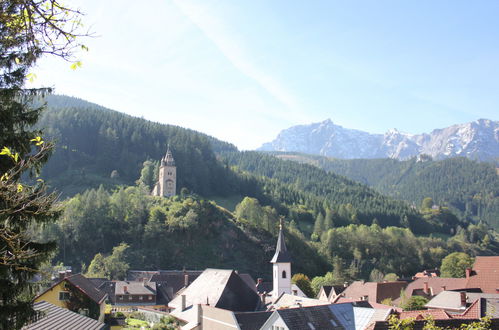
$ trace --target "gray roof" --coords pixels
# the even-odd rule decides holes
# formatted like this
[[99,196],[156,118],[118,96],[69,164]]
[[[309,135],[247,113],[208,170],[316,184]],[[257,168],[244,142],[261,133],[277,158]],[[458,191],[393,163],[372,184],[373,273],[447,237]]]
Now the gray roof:
[[279,232],[277,244],[276,251],[271,261],[269,262],[274,263],[288,263],[292,261],[290,253],[288,252],[286,247],[285,242],[284,236],[282,228],[281,228]]
[[249,287],[253,289],[253,291],[257,292],[256,283],[250,274],[242,273],[240,273],[239,276]]
[[172,293],[170,298],[173,298],[174,295],[185,286],[185,275],[188,275],[188,285],[190,285],[203,271],[158,271],[158,273],[153,275],[150,279],[151,282],[160,282],[167,291]]
[[[126,281],[116,281],[115,284],[115,294],[121,295],[125,294],[138,295],[147,295],[156,294],[156,282],[148,282]],[[126,292],[124,291],[126,286]]]
[[245,312],[233,313],[236,319],[241,330],[260,330],[263,324],[265,323],[272,313],[273,312],[265,312]]
[[[246,283],[234,270],[211,269],[207,269],[188,287],[180,293],[186,296],[186,306],[190,306],[198,304],[208,304],[215,307],[233,311],[256,311],[260,300],[258,294],[250,287]],[[170,307],[177,308],[181,307],[181,296],[179,295],[168,304]]]
[[299,329],[345,329],[329,307],[328,305],[321,305],[319,306],[314,306],[299,308],[295,308],[276,310],[276,311],[290,330]]
[[77,330],[96,330],[105,329],[106,325],[103,323],[86,316],[73,312],[67,309],[56,306],[44,301],[34,303],[34,309],[45,314],[34,322],[22,328],[24,330],[44,330],[48,329],[53,330],[64,330],[68,329]]
[[85,294],[92,300],[98,304],[102,303],[107,296],[107,293],[98,289],[93,282],[81,274],[75,274],[70,276],[69,276],[59,280],[52,285],[52,286],[41,293],[37,295],[37,298],[41,296],[63,281],[66,281],[79,290]]
[[483,298],[499,299],[499,294],[476,293],[470,292],[465,292],[467,305],[462,307],[461,302],[461,292],[455,291],[443,291],[431,299],[424,307],[431,308],[437,308],[459,310],[464,310],[472,303],[478,299]]
[[162,158],[161,165],[171,166],[175,166],[175,162],[169,145],[168,144],[166,155]]

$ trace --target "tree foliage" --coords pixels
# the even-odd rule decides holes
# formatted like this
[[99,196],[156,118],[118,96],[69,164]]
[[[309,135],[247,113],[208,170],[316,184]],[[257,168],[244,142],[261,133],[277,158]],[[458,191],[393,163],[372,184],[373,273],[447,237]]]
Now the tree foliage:
[[465,277],[465,273],[466,269],[472,267],[474,259],[467,254],[462,252],[455,252],[448,255],[442,260],[441,268],[441,276],[444,277],[455,277],[453,278]]
[[[50,89],[23,90],[26,79],[32,74],[28,72],[42,55],[49,54],[70,60],[75,49],[81,46],[76,40],[77,32],[81,25],[79,12],[61,5],[55,0],[9,0],[0,2],[0,147],[3,155],[0,159],[0,322],[1,328],[16,329],[22,327],[34,314],[29,298],[32,294],[29,281],[54,248],[54,243],[34,242],[27,231],[30,227],[50,222],[57,216],[57,212],[51,207],[56,197],[46,194],[43,181],[31,184],[21,183],[22,175],[36,174],[50,154],[51,145],[41,139],[40,132],[32,128],[39,116],[42,107],[32,107],[33,98],[48,93]],[[38,150],[33,150],[34,143]]]
[[315,296],[314,291],[311,286],[311,282],[309,278],[305,275],[301,273],[297,273],[293,275],[292,279],[292,283],[296,284],[300,289],[306,296],[311,298]]
[[[361,183],[366,184],[387,195],[408,201],[420,206],[425,198],[431,198],[433,204],[443,207],[447,207],[461,219],[467,222],[475,222],[484,221],[497,230],[499,226],[499,177],[496,172],[496,164],[481,162],[459,157],[440,160],[430,160],[422,162],[415,158],[404,161],[400,161],[393,159],[362,159],[348,160],[334,159],[320,156],[302,155],[294,155],[288,159],[299,159],[303,162],[308,162],[328,171],[344,176]],[[422,208],[431,208],[432,205],[426,205]],[[425,203],[429,203],[431,199],[427,199]],[[278,154],[282,157],[288,156]]]
[[112,254],[106,257],[104,257],[101,253],[97,253],[91,262],[88,268],[87,277],[94,277],[107,278],[111,280],[125,280],[127,272],[129,268],[129,264],[126,260],[126,250],[130,247],[125,243],[123,243],[113,248]]
[[405,300],[401,305],[401,306],[404,310],[405,311],[417,310],[421,310],[425,309],[425,306],[428,301],[429,300],[424,297],[420,296],[411,296],[411,297]]

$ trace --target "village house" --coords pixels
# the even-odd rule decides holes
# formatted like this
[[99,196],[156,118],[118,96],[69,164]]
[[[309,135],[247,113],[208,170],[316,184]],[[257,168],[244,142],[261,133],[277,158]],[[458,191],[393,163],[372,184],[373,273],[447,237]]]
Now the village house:
[[386,282],[374,282],[354,281],[339,295],[332,301],[338,303],[352,301],[367,301],[375,303],[382,303],[384,300],[389,299],[393,300],[399,298],[402,290],[406,287],[407,283],[402,281]]
[[336,300],[337,297],[341,295],[341,293],[345,290],[348,285],[345,283],[344,285],[326,286],[321,286],[321,287],[318,294],[317,295],[317,299],[324,301],[332,302]]
[[91,281],[81,274],[72,275],[69,271],[60,273],[60,278],[50,287],[35,297],[34,302],[36,303],[44,301],[56,306],[67,309],[85,315],[89,316],[100,321],[104,321],[105,303],[108,296],[106,293],[98,289]]
[[[478,318],[487,315],[494,318],[499,318],[499,294],[482,293],[461,291],[443,291],[431,299],[431,300],[424,306],[430,310],[442,310],[451,315],[465,315],[469,316],[474,309],[477,309],[477,314]],[[469,308],[475,306],[473,310]]]

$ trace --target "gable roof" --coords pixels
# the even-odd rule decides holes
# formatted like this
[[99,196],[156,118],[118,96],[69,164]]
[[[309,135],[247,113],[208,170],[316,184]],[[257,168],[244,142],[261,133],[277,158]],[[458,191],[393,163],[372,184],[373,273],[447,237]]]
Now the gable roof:
[[108,296],[106,292],[100,290],[87,278],[81,274],[76,274],[63,278],[56,282],[50,287],[41,293],[37,295],[34,299],[35,300],[43,295],[47,292],[51,290],[62,282],[67,281],[79,290],[86,295],[92,300],[98,304],[101,304],[105,299]]
[[316,299],[312,298],[302,297],[295,295],[283,293],[273,302],[272,307],[273,309],[288,308],[293,307],[306,306],[329,305],[331,302]]
[[451,318],[448,313],[441,309],[433,309],[431,310],[421,310],[407,311],[403,311],[399,313],[399,318],[402,319],[413,318],[417,320],[421,320],[426,318],[424,317],[431,316],[434,320],[438,319],[440,320],[445,319],[449,319]]
[[425,277],[423,278],[419,278],[408,284],[405,289],[405,293],[407,297],[413,296],[416,291],[423,291],[426,283],[428,283],[429,294],[427,295],[432,296],[436,295],[439,293],[446,290],[451,290],[466,289],[466,278],[452,278],[430,277]]
[[44,301],[33,304],[34,310],[44,313],[39,319],[23,327],[22,330],[34,330],[57,329],[91,330],[98,330],[105,329],[106,325],[103,323],[86,316],[76,313],[64,308],[59,307]]
[[329,297],[333,287],[331,286],[325,285],[327,286],[322,286],[319,292],[318,296],[320,296],[321,292],[325,292],[324,293],[328,299]]
[[265,323],[272,313],[273,312],[267,312],[263,311],[261,312],[239,312],[233,313],[236,319],[241,330],[260,330],[263,324]]
[[[233,270],[211,269],[206,269],[194,282],[185,289],[182,293],[186,298],[186,306],[191,306],[199,304],[204,304],[233,311],[255,311],[259,304],[260,299],[257,293],[247,285],[245,281]],[[176,296],[168,305],[179,310],[181,306],[181,296]]]
[[[124,295],[124,294],[137,295],[147,295],[156,294],[156,282],[149,282],[127,281],[115,281],[115,294]],[[126,287],[126,292],[125,290]]]
[[287,326],[290,329],[344,329],[344,328],[334,313],[329,307],[329,305],[321,305],[317,306],[313,306],[300,308],[294,308],[277,310],[273,313],[277,313]]
[[401,290],[405,287],[407,283],[402,281],[386,282],[373,282],[355,281],[342,292],[342,295],[344,298],[354,300],[352,301],[361,300],[367,296],[367,300],[376,302],[380,302],[385,299],[390,298],[394,299],[399,297]]
[[346,288],[346,286],[344,285],[333,285],[332,288],[335,294],[338,295],[343,292]]
[[269,293],[273,291],[273,282],[261,282],[257,284],[256,285],[256,289],[258,293],[265,293],[263,292]]
[[466,288],[479,288],[485,293],[499,293],[499,256],[477,256],[474,263],[473,268],[474,275],[467,278]]
[[243,274],[239,274],[239,276],[249,287],[253,289],[253,291],[257,292],[256,283],[250,274],[242,273]]
[[62,281],[66,280],[76,287],[78,289],[87,295],[92,300],[99,304],[104,301],[107,296],[107,294],[95,287],[91,281],[81,274],[76,274],[63,279]]

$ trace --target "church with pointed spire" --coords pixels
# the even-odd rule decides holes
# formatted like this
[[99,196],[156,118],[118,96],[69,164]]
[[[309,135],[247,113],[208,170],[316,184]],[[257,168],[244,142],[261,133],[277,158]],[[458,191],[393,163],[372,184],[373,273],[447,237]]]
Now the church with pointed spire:
[[168,145],[166,154],[161,160],[159,171],[158,180],[151,193],[154,196],[171,197],[176,195],[176,168],[174,159],[171,151],[169,145]]
[[274,299],[278,298],[282,293],[292,294],[291,271],[291,263],[292,259],[290,254],[286,247],[285,242],[283,230],[283,220],[281,217],[280,222],[280,227],[276,249],[276,251],[273,257],[270,262],[273,264],[273,293]]

